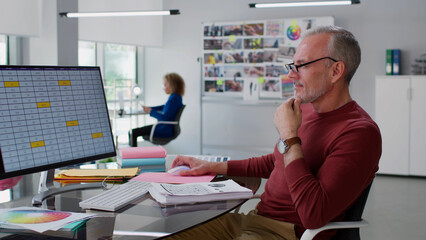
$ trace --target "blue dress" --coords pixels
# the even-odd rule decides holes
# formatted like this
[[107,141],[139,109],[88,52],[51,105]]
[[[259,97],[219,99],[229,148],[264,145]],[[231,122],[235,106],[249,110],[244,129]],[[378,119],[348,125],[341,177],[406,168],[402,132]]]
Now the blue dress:
[[[182,97],[178,94],[172,93],[169,97],[165,105],[157,106],[151,108],[150,116],[155,118],[159,121],[174,121],[178,111],[183,105],[182,101]],[[169,137],[173,136],[173,125],[167,124],[160,124],[156,126],[154,134],[155,137]]]

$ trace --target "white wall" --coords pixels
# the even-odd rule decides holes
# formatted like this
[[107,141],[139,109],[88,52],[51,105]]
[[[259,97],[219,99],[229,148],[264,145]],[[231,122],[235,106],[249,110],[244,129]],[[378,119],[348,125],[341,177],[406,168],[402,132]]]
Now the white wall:
[[[162,16],[151,16],[149,17],[119,17],[97,18],[79,18],[79,39],[83,40],[114,43],[129,44],[143,46],[162,46]],[[133,11],[156,10],[163,10],[162,1],[156,0],[78,0],[79,8],[79,12],[119,11]]]
[[[182,15],[171,17],[163,17],[163,47],[159,49],[151,49],[146,51],[146,98],[149,103],[157,104],[163,102],[166,98],[162,92],[160,83],[162,75],[167,72],[176,71],[182,75],[187,84],[187,93],[184,97],[184,103],[188,105],[182,117],[182,133],[179,138],[167,146],[172,151],[187,153],[196,153],[200,148],[200,66],[196,59],[201,55],[201,22],[256,20],[286,18],[328,16],[334,16],[336,25],[341,26],[353,32],[358,39],[362,49],[362,61],[351,85],[352,97],[374,117],[374,76],[384,74],[385,54],[385,48],[402,48],[402,74],[409,74],[410,66],[415,58],[426,51],[426,30],[424,9],[426,9],[426,1],[422,0],[385,0],[363,1],[358,5],[350,6],[264,9],[249,9],[248,1],[232,0],[218,0],[212,1],[202,0],[165,0],[163,3],[164,9],[180,9]],[[256,2],[271,2],[268,0],[262,0]],[[258,120],[271,119],[268,116]]]
[[61,0],[44,0],[38,5],[39,13],[39,18],[40,28],[39,35],[33,37],[25,38],[22,64],[31,65],[78,65],[78,23],[76,19],[64,19],[59,16],[59,12],[66,11],[77,11],[77,1]]
[[0,34],[16,35],[25,36],[38,36],[40,29],[40,17],[41,9],[40,0],[30,0],[32,1],[24,0],[0,0]]

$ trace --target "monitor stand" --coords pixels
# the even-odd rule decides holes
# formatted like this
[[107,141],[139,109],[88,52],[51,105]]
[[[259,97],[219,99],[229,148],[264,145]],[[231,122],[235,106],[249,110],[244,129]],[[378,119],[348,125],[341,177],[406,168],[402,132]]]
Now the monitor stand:
[[35,195],[32,200],[32,205],[37,206],[42,205],[43,201],[47,198],[54,195],[76,190],[82,190],[94,188],[103,188],[102,182],[88,183],[75,184],[59,187],[55,187],[53,183],[54,179],[55,169],[51,169],[47,171],[41,172],[39,185],[38,194]]

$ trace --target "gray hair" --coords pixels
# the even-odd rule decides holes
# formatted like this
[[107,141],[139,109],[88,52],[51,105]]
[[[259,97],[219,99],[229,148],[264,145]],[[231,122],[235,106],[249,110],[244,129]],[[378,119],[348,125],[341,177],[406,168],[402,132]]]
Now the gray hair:
[[345,64],[347,71],[344,77],[345,81],[349,84],[359,65],[361,60],[361,52],[359,44],[354,35],[350,32],[340,27],[334,26],[319,26],[304,33],[303,38],[319,34],[331,34],[328,50],[331,57],[343,62]]

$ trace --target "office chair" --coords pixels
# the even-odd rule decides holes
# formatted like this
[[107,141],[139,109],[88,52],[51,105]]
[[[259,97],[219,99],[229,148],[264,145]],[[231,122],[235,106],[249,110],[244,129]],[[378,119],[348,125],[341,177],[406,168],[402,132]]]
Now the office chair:
[[320,228],[316,229],[307,229],[303,234],[300,240],[311,240],[320,232],[326,230],[334,229],[338,229],[336,235],[331,240],[360,240],[359,228],[362,227],[368,226],[368,222],[362,219],[362,215],[368,196],[372,183],[362,192],[354,204],[348,209],[344,218],[342,222],[331,222]]
[[[348,209],[344,218],[341,222],[331,222],[320,228],[314,229],[307,229],[301,236],[300,240],[311,240],[319,233],[325,230],[337,229],[336,235],[332,237],[332,240],[360,240],[359,228],[362,227],[368,226],[368,222],[362,219],[362,215],[368,196],[372,183],[365,189],[352,206]],[[260,195],[254,195],[251,199],[260,198]],[[238,213],[241,206],[240,206],[235,209],[235,213]]]
[[[183,105],[178,111],[175,118],[175,121],[160,121],[156,123],[153,125],[149,136],[142,136],[144,140],[148,141],[156,145],[164,145],[168,143],[178,137],[181,131],[180,126],[179,124],[182,113],[185,107],[185,105]],[[174,125],[173,132],[173,136],[165,138],[163,137],[154,137],[154,133],[155,129],[158,124],[169,124]]]

